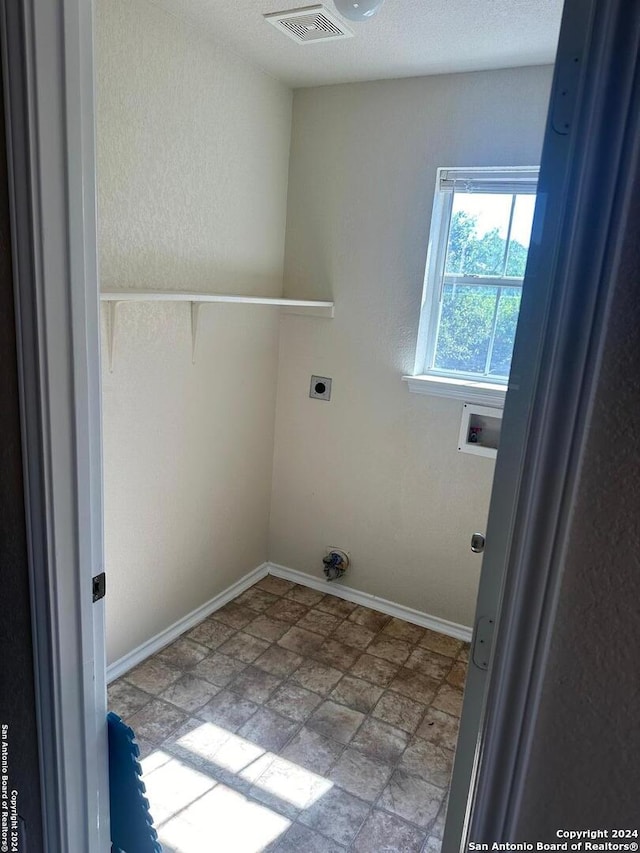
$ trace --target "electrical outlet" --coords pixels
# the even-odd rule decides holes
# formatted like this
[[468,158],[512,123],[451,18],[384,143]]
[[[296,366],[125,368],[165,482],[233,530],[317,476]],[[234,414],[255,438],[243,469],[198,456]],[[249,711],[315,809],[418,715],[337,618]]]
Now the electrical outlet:
[[331,397],[331,391],[332,379],[330,378],[318,376],[312,376],[311,379],[309,397],[315,399],[329,401]]

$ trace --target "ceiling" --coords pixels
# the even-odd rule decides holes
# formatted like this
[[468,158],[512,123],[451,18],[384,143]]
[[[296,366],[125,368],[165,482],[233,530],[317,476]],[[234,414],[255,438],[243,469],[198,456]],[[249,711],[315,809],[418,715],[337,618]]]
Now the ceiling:
[[[156,4],[175,14],[188,19],[231,47],[239,54],[271,75],[293,88],[337,83],[552,63],[554,59],[563,2],[559,0],[386,0],[376,17],[365,23],[346,22],[356,35],[351,39],[298,45],[264,21],[263,14],[312,4],[313,0],[153,0]],[[324,5],[336,12],[332,0],[324,0]]]

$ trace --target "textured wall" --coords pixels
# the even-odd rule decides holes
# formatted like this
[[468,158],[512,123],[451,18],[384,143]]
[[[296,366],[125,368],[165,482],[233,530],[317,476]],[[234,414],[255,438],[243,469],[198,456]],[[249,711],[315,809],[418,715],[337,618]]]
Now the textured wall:
[[[231,305],[203,307],[197,363],[192,366],[188,304],[122,305],[113,373],[109,374],[103,339],[105,542],[109,590],[107,609],[108,659],[113,661],[198,606],[266,559],[273,446],[278,320],[272,309]],[[292,94],[280,84],[145,0],[99,0],[97,7],[97,114],[100,277],[104,287],[199,290],[270,295],[281,294]]]
[[518,838],[554,840],[557,828],[639,829],[640,756],[640,665],[637,658],[640,645],[640,539],[638,521],[640,514],[640,446],[637,427],[640,408],[640,369],[638,280],[640,275],[640,245],[637,238],[640,221],[640,181],[636,180],[635,202],[629,217],[617,285],[614,294],[584,463],[575,504],[571,536],[556,614],[548,664],[537,723],[533,759],[527,773]]
[[[470,626],[472,620],[481,561],[469,552],[470,533],[484,528],[493,473],[493,461],[456,451],[462,402],[410,394],[399,377],[412,371],[436,170],[438,166],[529,165],[539,162],[552,69],[541,67],[299,90],[295,93],[285,263],[285,289],[288,295],[336,299],[336,319],[282,318],[270,554],[274,561],[318,575],[325,545],[341,546],[352,552],[353,564],[348,585]],[[334,381],[331,403],[307,399],[310,374],[330,375]]]

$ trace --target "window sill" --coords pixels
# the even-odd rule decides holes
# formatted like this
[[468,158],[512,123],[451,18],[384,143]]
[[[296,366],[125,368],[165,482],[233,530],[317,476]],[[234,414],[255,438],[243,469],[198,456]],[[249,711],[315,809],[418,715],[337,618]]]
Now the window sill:
[[415,376],[404,376],[402,380],[407,382],[409,391],[413,393],[457,399],[489,406],[503,408],[507,386],[498,384],[445,377],[419,375]]

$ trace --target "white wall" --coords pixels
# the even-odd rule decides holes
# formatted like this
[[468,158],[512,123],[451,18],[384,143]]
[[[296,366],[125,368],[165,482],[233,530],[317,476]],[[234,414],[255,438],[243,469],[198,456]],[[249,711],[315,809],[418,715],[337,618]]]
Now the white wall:
[[[270,544],[270,559],[319,576],[325,545],[341,546],[352,553],[353,565],[345,584],[465,625],[472,623],[481,560],[468,550],[471,532],[484,530],[493,473],[493,461],[457,452],[462,402],[412,395],[399,377],[412,371],[436,169],[440,166],[531,165],[539,162],[552,69],[541,67],[297,90],[294,101],[285,261],[286,295],[336,299],[336,319],[282,318]],[[312,373],[333,377],[333,395],[330,404],[308,399],[309,378]]]
[[[267,558],[279,320],[271,308],[209,305],[202,309],[197,363],[192,366],[188,305],[122,305],[113,373],[108,372],[103,326],[103,365],[106,570],[108,574],[107,623],[108,660],[112,662],[216,594]],[[281,294],[292,96],[286,88],[145,0],[99,0],[97,7],[97,120],[100,272],[103,287],[198,290],[271,295]]]

